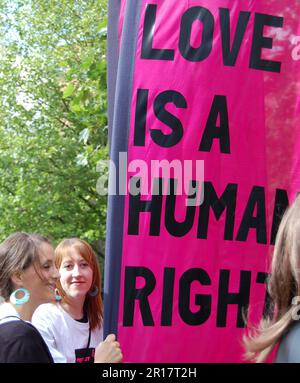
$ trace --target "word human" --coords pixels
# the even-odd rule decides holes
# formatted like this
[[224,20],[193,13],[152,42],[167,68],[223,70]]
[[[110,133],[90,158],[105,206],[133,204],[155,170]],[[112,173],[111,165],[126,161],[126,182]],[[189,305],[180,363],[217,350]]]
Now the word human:
[[[166,229],[169,234],[175,237],[183,237],[192,230],[196,219],[196,208],[199,209],[199,216],[197,224],[197,238],[202,239],[207,239],[210,219],[213,213],[216,220],[221,221],[224,226],[224,240],[234,240],[243,242],[247,241],[250,231],[254,231],[257,243],[262,244],[268,244],[268,232],[270,232],[269,239],[270,244],[274,244],[277,231],[282,215],[289,204],[288,197],[286,190],[280,189],[276,189],[275,195],[272,224],[270,229],[267,231],[267,221],[265,188],[261,186],[253,186],[248,198],[248,200],[244,207],[242,218],[235,237],[234,234],[236,223],[236,208],[239,188],[237,184],[233,183],[228,183],[221,195],[218,195],[212,182],[204,181],[203,186],[203,199],[199,207],[194,204],[187,204],[183,207],[186,209],[185,218],[179,222],[176,218],[176,211],[178,203],[178,197],[174,192],[174,179],[168,179],[170,193],[164,200],[161,190],[166,180],[157,177],[154,181],[154,189],[161,192],[152,195],[152,199],[142,199],[140,193],[136,195],[130,193],[129,196],[128,235],[139,235],[139,224],[141,215],[145,215],[150,222],[149,229],[149,236],[160,236],[162,216],[164,215],[163,220]],[[138,183],[142,182],[140,177],[132,177],[130,181],[130,189]],[[187,198],[194,198],[194,195]],[[219,219],[223,216],[224,219]]]
[[[208,8],[198,6],[188,7],[182,15],[180,22],[179,39],[179,51],[182,57],[188,61],[195,62],[200,62],[208,58],[213,48],[213,36],[216,22],[213,15]],[[254,18],[252,36],[252,43],[249,64],[249,68],[254,69],[279,73],[281,68],[281,62],[263,59],[262,54],[263,49],[273,49],[273,38],[264,36],[264,27],[283,28],[283,17],[259,13],[255,13]],[[241,11],[239,14],[235,32],[232,31],[230,10],[226,8],[219,8],[219,15],[220,31],[222,46],[222,57],[224,66],[235,66],[249,23],[251,12],[245,11]],[[175,56],[175,50],[166,48],[158,49],[153,47],[155,38],[154,34],[157,12],[157,5],[153,4],[147,4],[145,15],[143,30],[141,56],[142,59],[156,60],[164,60],[173,61]],[[202,31],[201,30],[202,37],[201,44],[197,47],[192,46],[191,41],[192,30],[196,23],[201,23]],[[234,36],[231,40],[231,34]],[[232,45],[229,43],[232,39]]]

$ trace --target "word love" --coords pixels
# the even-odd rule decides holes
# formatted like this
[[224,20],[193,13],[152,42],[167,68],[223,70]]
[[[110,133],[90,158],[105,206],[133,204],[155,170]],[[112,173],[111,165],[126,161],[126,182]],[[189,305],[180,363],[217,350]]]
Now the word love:
[[[214,15],[206,8],[199,6],[194,6],[189,8],[183,13],[180,21],[179,34],[179,51],[182,57],[188,61],[193,62],[200,62],[208,58],[213,48],[213,37],[216,26]],[[279,73],[281,68],[281,63],[277,61],[262,59],[263,49],[273,49],[273,39],[264,35],[264,29],[266,26],[276,28],[283,28],[283,17],[259,13],[255,13],[254,18],[252,36],[252,41],[249,64],[249,68],[259,70]],[[226,8],[219,8],[219,21],[222,49],[222,57],[224,66],[235,66],[237,58],[244,40],[249,23],[251,12],[245,11],[240,12],[238,18],[234,34],[233,30],[230,10]],[[141,59],[164,60],[173,61],[175,57],[175,49],[161,49],[154,48],[155,32],[154,34],[157,15],[157,5],[153,4],[147,4],[144,21],[143,29]],[[192,38],[194,27],[202,39],[200,45],[195,47]],[[231,40],[231,33],[233,37]]]

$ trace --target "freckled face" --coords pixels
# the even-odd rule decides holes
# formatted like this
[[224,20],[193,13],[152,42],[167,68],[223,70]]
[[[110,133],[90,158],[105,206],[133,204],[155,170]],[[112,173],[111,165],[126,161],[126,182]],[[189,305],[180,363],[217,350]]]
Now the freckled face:
[[60,277],[60,282],[63,289],[67,296],[74,298],[81,296],[85,296],[90,290],[92,286],[93,276],[93,271],[88,263],[79,253],[76,249],[71,248],[68,253],[63,259],[61,265],[59,269]]

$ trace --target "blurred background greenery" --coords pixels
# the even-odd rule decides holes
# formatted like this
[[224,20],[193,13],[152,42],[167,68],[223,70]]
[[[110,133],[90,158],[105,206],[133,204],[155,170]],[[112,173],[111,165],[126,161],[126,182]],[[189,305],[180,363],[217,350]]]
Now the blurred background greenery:
[[1,43],[0,68],[0,241],[14,231],[38,232],[51,238],[55,244],[64,237],[77,236],[90,242],[100,256],[104,256],[106,209],[106,198],[97,194],[96,185],[100,173],[96,169],[97,161],[108,158],[107,127],[106,68],[107,0],[0,0],[0,35]]

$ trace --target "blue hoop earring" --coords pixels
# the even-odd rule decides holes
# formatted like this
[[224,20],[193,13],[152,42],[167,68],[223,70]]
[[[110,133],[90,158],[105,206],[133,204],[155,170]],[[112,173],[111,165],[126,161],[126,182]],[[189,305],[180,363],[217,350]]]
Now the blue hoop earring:
[[[30,294],[28,290],[24,288],[20,288],[16,290],[10,295],[10,302],[15,305],[21,305],[29,301],[30,297]],[[25,295],[21,298],[17,298],[16,295],[20,292],[24,294]]]
[[58,289],[55,289],[55,297],[56,301],[61,301],[62,299],[61,295],[60,294]]
[[97,295],[99,291],[97,286],[95,286],[93,290],[87,293],[92,297],[98,296]]

